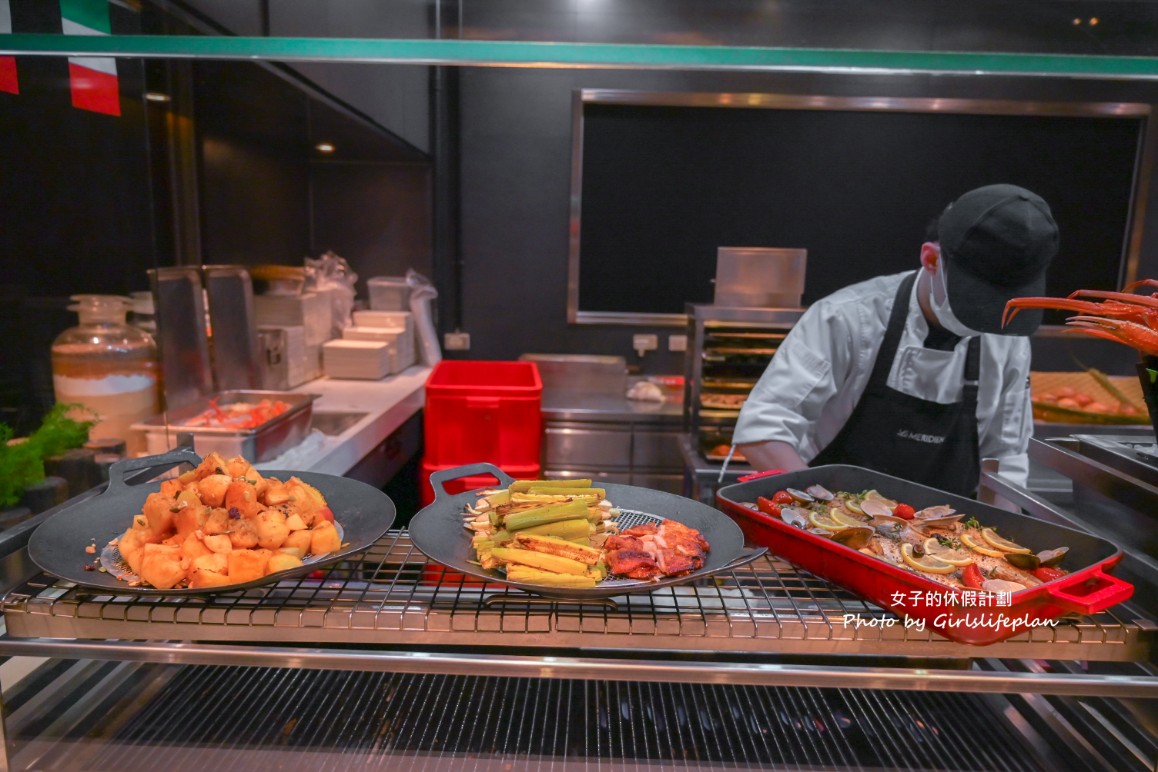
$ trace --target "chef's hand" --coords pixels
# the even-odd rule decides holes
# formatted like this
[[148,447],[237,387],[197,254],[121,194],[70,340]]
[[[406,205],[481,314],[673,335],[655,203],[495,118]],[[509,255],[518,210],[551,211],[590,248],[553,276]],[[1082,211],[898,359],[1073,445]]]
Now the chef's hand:
[[768,441],[764,442],[739,445],[738,448],[753,467],[760,471],[772,469],[778,469],[788,472],[795,471],[806,468],[806,464],[792,445],[779,441]]

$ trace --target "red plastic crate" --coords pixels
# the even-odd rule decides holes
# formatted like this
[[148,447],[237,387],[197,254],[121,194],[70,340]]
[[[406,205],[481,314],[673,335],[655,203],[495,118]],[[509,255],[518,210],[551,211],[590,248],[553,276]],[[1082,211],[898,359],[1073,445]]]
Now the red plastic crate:
[[425,459],[431,466],[448,467],[488,460],[503,469],[509,467],[527,467],[541,464],[542,420],[541,412],[542,382],[535,362],[444,360],[435,366],[426,383],[424,421]]
[[[484,474],[464,477],[448,481],[444,486],[448,494],[456,494],[464,491],[492,487],[501,487],[498,479],[492,475]],[[429,458],[424,458],[421,464],[420,503],[423,508],[433,502],[435,495],[430,480],[430,474],[443,469],[452,468],[459,464],[441,465],[430,463]],[[540,477],[541,468],[539,464],[525,466],[501,466],[502,471],[516,479],[536,479]]]

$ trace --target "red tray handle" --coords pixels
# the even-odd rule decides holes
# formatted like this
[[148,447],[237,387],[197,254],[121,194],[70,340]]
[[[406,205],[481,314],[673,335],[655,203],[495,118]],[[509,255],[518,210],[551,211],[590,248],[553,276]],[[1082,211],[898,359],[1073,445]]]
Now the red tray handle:
[[737,478],[737,482],[744,482],[769,476],[783,474],[785,470],[775,469],[773,470],[767,470],[746,475]]
[[[1134,591],[1133,585],[1106,573],[1098,566],[1093,574],[1084,574],[1072,581],[1050,588],[1050,594],[1058,603],[1072,612],[1087,614],[1098,612],[1129,599]],[[1081,595],[1070,593],[1069,588],[1084,586],[1088,584],[1094,585],[1088,591]]]

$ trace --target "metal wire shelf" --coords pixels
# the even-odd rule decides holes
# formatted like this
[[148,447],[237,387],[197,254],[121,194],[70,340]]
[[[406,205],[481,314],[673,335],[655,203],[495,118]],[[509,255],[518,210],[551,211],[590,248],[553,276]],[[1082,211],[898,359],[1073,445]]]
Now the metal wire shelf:
[[1056,626],[1037,627],[1003,642],[983,647],[954,643],[931,631],[907,626],[895,615],[773,557],[764,556],[738,570],[689,584],[589,603],[550,600],[462,575],[428,561],[412,544],[406,531],[392,531],[366,552],[301,579],[244,591],[198,596],[109,595],[43,574],[33,575],[0,600],[9,638],[100,639],[167,641],[264,642],[313,645],[339,644],[479,647],[516,646],[521,650],[572,648],[611,654],[637,649],[752,654],[857,655],[959,659],[1000,658],[1143,662],[1149,658],[1156,626],[1125,605],[1089,617],[1063,617]]

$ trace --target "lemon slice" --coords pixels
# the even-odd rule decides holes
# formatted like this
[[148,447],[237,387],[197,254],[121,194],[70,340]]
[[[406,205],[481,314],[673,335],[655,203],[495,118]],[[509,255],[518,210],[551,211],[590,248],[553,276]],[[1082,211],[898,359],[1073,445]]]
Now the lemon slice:
[[966,566],[973,562],[973,558],[969,554],[968,550],[950,548],[941,545],[935,537],[931,537],[924,542],[924,551],[929,555],[956,566]]
[[843,530],[849,526],[838,521],[829,516],[812,511],[809,514],[809,520],[812,525],[819,528],[831,531],[838,531]]
[[1005,553],[1028,554],[1031,550],[1006,539],[1000,536],[990,528],[984,528],[982,531],[982,538],[992,546]]
[[920,559],[913,555],[913,545],[905,542],[901,547],[902,560],[909,566],[923,572],[939,574],[949,574],[956,570],[959,566],[944,561],[932,555],[926,555]]
[[829,517],[836,522],[849,527],[862,527],[867,525],[866,521],[856,517],[840,508],[832,508],[829,512]]
[[1003,551],[996,549],[981,541],[975,540],[974,537],[967,533],[963,533],[959,538],[962,543],[969,549],[984,555],[995,557],[1004,557],[1005,553]]

